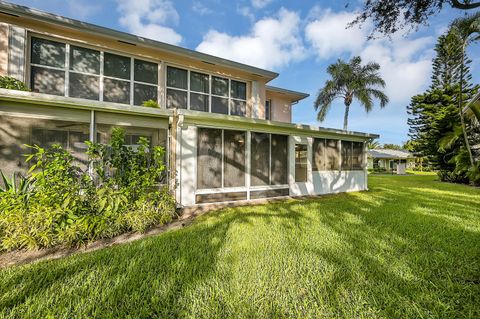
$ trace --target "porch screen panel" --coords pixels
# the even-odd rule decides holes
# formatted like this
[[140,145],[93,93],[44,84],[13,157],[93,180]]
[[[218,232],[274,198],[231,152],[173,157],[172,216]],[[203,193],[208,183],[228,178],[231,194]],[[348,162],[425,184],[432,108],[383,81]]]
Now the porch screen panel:
[[342,170],[351,170],[352,168],[352,142],[350,141],[341,141],[342,164]]
[[364,146],[363,142],[353,142],[352,149],[352,169],[355,170],[363,170],[364,164]]
[[252,132],[251,135],[251,186],[258,186],[269,185],[269,162],[270,154],[269,150],[270,146],[270,138],[269,134],[265,133],[256,133]]
[[45,148],[51,147],[54,144],[58,144],[71,153],[75,160],[75,164],[79,165],[82,169],[86,169],[86,146],[85,141],[89,139],[89,124],[80,122],[68,121],[48,120],[37,118],[0,115],[0,167],[5,174],[10,177],[15,172],[26,173],[31,164],[25,162],[25,154],[30,154],[34,151],[24,145],[38,145]]
[[198,128],[197,162],[197,189],[216,188],[220,188],[222,185],[222,130],[218,129]]
[[271,137],[271,185],[281,185],[288,184],[288,136],[272,134]]
[[312,170],[317,171],[322,171],[326,170],[326,154],[325,139],[323,139],[315,138],[313,142],[312,151]]
[[236,187],[245,186],[245,147],[246,143],[245,136],[245,132],[226,130],[224,132],[224,187]]
[[296,144],[295,147],[295,182],[307,182],[307,145],[303,144]]
[[338,144],[339,142],[338,140],[330,139],[326,139],[325,142],[325,166],[326,170],[339,170],[340,160]]

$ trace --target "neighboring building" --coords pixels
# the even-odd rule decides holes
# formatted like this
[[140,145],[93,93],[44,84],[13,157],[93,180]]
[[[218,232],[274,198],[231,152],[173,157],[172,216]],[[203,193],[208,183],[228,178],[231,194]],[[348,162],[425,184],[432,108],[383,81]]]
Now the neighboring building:
[[400,174],[405,174],[405,169],[413,169],[415,166],[415,155],[406,150],[382,149],[369,149],[368,152],[368,168],[371,169],[377,168],[382,169],[389,171],[394,171]]
[[[367,189],[365,141],[379,135],[291,124],[291,106],[309,95],[266,85],[279,74],[273,72],[155,41],[16,5],[0,2],[0,75],[9,75],[25,82],[33,92],[0,89],[0,168],[8,173],[26,169],[22,154],[29,152],[23,144],[38,144],[44,147],[58,142],[72,152],[81,163],[85,158],[86,140],[102,142],[108,141],[112,126],[120,126],[126,129],[128,143],[135,145],[141,135],[148,137],[153,144],[165,146],[168,154],[169,186],[175,189],[178,204],[188,206],[201,203],[256,199],[269,197],[323,194]],[[161,108],[142,107],[142,101],[156,100]]]

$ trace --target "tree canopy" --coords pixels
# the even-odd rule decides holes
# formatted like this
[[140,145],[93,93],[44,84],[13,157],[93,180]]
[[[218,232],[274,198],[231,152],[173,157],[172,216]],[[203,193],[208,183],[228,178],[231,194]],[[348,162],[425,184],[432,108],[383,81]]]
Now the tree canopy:
[[446,6],[461,10],[468,10],[480,8],[480,1],[472,0],[377,0],[367,0],[364,4],[362,10],[350,24],[350,26],[358,24],[363,24],[366,20],[371,19],[374,25],[374,29],[368,38],[373,38],[375,34],[386,35],[391,35],[402,29],[415,29],[420,25],[426,25],[430,17],[436,15]]

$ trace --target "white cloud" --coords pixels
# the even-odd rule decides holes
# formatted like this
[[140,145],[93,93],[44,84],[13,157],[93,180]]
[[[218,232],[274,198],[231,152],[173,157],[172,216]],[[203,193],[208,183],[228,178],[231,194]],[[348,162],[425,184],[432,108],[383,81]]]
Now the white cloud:
[[273,0],[251,0],[251,2],[252,6],[258,9],[264,8],[266,6],[270,4]]
[[357,51],[361,49],[369,32],[364,29],[354,28],[346,29],[347,24],[355,18],[355,13],[347,12],[334,13],[329,8],[322,13],[318,7],[314,7],[315,12],[319,13],[320,17],[308,23],[305,29],[305,37],[311,44],[317,55],[321,58],[330,58],[349,51]]
[[252,11],[251,8],[247,6],[242,6],[244,7],[237,7],[237,13],[243,16],[248,18],[252,23],[255,21],[255,16]]
[[199,51],[263,68],[276,68],[286,65],[292,61],[297,61],[305,57],[305,50],[300,33],[300,16],[295,12],[282,8],[275,17],[264,18],[256,22],[248,35],[238,36],[234,36],[214,30],[211,30],[203,36],[203,41],[195,48]]
[[182,40],[182,36],[176,32],[173,28],[165,26],[167,24],[177,25],[179,21],[179,16],[171,1],[165,0],[117,0],[118,4],[118,9],[121,14],[119,20],[120,24],[127,28],[128,31],[140,36],[172,44],[179,44]]
[[390,40],[385,39],[367,40],[367,37],[371,30],[371,24],[367,23],[362,29],[355,27],[346,29],[347,24],[357,15],[353,12],[340,12],[336,13],[329,10],[320,10],[316,7],[315,16],[307,25],[305,29],[305,35],[307,40],[311,45],[316,55],[321,59],[331,58],[347,54],[351,56],[360,55],[364,62],[375,61],[381,65],[380,73],[386,82],[386,92],[392,103],[406,103],[414,95],[420,92],[429,81],[431,69],[431,50],[427,50],[433,42],[433,37],[423,37],[412,39],[397,35]]
[[192,10],[200,15],[208,15],[213,13],[213,10],[205,6],[205,5],[198,1],[194,1],[192,8]]

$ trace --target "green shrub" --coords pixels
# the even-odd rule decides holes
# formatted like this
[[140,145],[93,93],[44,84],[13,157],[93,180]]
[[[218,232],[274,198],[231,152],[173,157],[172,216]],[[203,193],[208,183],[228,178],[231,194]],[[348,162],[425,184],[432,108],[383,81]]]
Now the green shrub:
[[78,245],[102,238],[109,238],[130,230],[145,232],[151,226],[171,221],[175,213],[175,202],[167,188],[159,186],[165,172],[164,157],[164,149],[160,147],[150,147],[147,139],[141,138],[137,150],[125,145],[125,132],[120,129],[114,129],[110,143],[104,144],[88,143],[89,166],[94,170],[93,176],[75,165],[73,156],[57,144],[46,150],[37,146],[30,146],[32,153],[26,160],[32,164],[28,175],[18,180],[14,177],[10,180],[1,174],[5,187],[0,190],[0,249],[7,250],[26,248],[33,249],[58,245]]
[[16,79],[12,77],[6,76],[0,76],[0,88],[25,91],[30,91],[30,89],[23,82]]
[[157,101],[151,100],[152,99],[145,101],[142,103],[142,106],[147,107],[156,108],[160,108],[160,107]]

